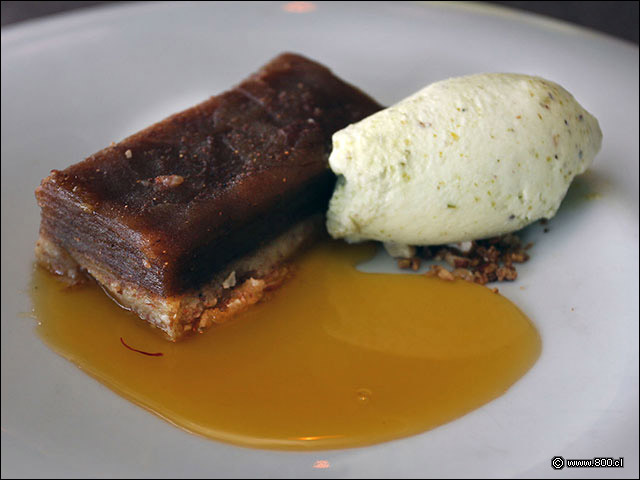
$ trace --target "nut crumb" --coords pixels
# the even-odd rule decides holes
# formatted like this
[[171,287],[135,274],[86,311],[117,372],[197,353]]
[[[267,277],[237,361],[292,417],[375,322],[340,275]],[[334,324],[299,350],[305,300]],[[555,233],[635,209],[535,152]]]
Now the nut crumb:
[[414,271],[419,270],[421,263],[421,259],[418,257],[412,257],[410,258],[401,258],[397,260],[398,268],[403,269],[410,269]]
[[428,277],[432,277],[436,276],[442,280],[451,281],[455,280],[455,277],[452,272],[443,267],[439,265],[432,265],[429,271],[427,271],[425,275]]
[[496,270],[497,280],[500,281],[512,281],[517,279],[517,272],[514,266],[504,266],[500,267]]
[[469,270],[465,268],[457,268],[452,271],[453,275],[466,281],[470,282],[474,282],[474,277],[473,273]]
[[131,159],[132,157],[132,152],[129,148],[128,150],[126,150],[124,154],[127,159]]
[[410,259],[406,258],[401,258],[397,260],[397,264],[398,268],[402,269],[406,269],[410,268]]
[[[466,245],[465,251],[459,249],[463,244],[454,244],[426,247],[422,248],[421,257],[425,259],[432,259],[445,262],[453,269],[448,269],[440,265],[432,265],[425,275],[434,276],[446,280],[451,280],[458,278],[483,285],[493,282],[513,281],[517,279],[518,275],[515,264],[523,263],[529,260],[529,254],[524,250],[531,249],[533,242],[523,246],[521,241],[517,234],[513,233],[491,238],[472,242],[470,248]],[[398,267],[403,268],[413,268],[412,259],[405,258],[398,260]],[[432,251],[437,253],[433,256]]]
[[445,268],[440,267],[442,268],[438,271],[438,277],[444,280],[449,281],[453,281],[455,278],[453,274],[448,270]]

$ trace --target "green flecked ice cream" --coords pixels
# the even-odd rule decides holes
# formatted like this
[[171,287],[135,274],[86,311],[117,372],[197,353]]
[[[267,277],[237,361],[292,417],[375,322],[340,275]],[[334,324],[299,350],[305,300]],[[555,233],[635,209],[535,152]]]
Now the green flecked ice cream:
[[573,178],[587,170],[600,148],[602,136],[597,120],[578,104],[571,94],[555,83],[536,77],[514,74],[478,74],[434,83],[396,104],[334,134],[330,166],[339,177],[327,214],[327,227],[331,236],[353,242],[373,239],[392,245],[396,255],[401,256],[407,245],[432,245],[486,238],[517,230],[541,218],[550,218],[554,216]]

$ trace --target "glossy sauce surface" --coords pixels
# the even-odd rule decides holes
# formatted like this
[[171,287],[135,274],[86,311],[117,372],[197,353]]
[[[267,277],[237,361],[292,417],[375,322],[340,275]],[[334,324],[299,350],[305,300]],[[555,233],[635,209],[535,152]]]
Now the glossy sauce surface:
[[[186,430],[218,440],[251,447],[302,450],[364,446],[425,431],[457,418],[501,395],[534,364],[541,350],[540,336],[525,315],[507,299],[484,287],[460,281],[448,282],[419,275],[361,273],[353,267],[373,255],[373,247],[324,242],[298,258],[295,276],[265,301],[226,324],[216,326],[206,333],[175,344],[167,341],[132,314],[120,309],[96,286],[68,289],[45,271],[35,269],[32,289],[39,334],[50,347],[116,392]],[[147,356],[125,348],[120,337],[131,347],[163,356]]]

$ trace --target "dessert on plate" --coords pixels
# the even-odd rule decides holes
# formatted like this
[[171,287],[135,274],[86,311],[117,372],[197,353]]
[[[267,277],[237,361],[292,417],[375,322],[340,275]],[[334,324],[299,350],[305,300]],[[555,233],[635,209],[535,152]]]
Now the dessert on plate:
[[[382,242],[393,257],[414,258],[416,246],[455,244],[457,250],[441,251],[440,256],[456,268],[458,277],[480,283],[517,278],[513,263],[528,258],[516,238],[503,237],[484,245],[471,242],[511,233],[539,219],[554,216],[573,178],[587,169],[600,148],[602,136],[597,121],[563,87],[542,78],[513,74],[479,74],[436,82],[387,109],[311,60],[292,54],[282,54],[233,89],[164,120],[64,170],[54,170],[35,191],[43,215],[36,252],[39,263],[73,284],[91,276],[121,305],[164,331],[172,341],[223,321],[260,300],[266,292],[280,285],[287,275],[286,261],[324,231],[325,211],[327,231],[334,237],[352,242],[375,240]],[[434,271],[440,278],[453,279],[454,275],[441,269]]]

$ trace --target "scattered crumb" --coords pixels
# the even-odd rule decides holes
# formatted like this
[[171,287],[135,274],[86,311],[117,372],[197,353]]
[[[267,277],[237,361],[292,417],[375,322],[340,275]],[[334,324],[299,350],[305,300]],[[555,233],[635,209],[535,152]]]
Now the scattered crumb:
[[125,156],[127,159],[131,159],[132,157],[132,151],[129,149],[125,151]]
[[411,258],[402,258],[398,259],[397,264],[400,269],[410,269],[414,271],[419,270],[421,263],[421,259],[418,257],[413,257]]
[[[426,275],[433,276],[446,280],[453,280],[457,278],[484,285],[491,282],[514,281],[518,276],[516,264],[527,262],[530,255],[525,251],[532,247],[532,242],[523,247],[519,237],[513,233],[489,239],[471,242],[471,247],[466,251],[462,251],[452,245],[436,246],[422,249],[421,253],[422,259],[433,259],[446,262],[452,268],[448,269],[440,265],[432,265]],[[398,260],[398,267],[403,268],[413,268],[412,258]]]
[[516,268],[512,266],[506,266],[500,267],[496,270],[497,280],[500,281],[512,281],[517,279],[517,273]]
[[438,277],[444,280],[449,281],[453,281],[455,278],[453,274],[448,270],[444,268],[441,268],[438,272]]
[[460,278],[466,281],[472,282],[474,281],[474,277],[473,273],[469,270],[465,268],[455,268],[452,273],[455,277]]
[[410,268],[411,263],[411,259],[407,258],[401,258],[397,260],[397,264],[398,268],[402,269],[406,269]]

